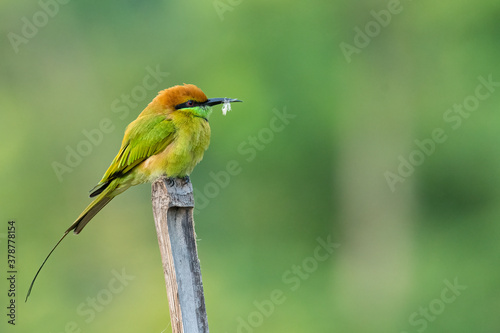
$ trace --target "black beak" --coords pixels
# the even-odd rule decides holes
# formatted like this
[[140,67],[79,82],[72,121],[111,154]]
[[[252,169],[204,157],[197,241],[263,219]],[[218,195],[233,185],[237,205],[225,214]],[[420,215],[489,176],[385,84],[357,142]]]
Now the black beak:
[[203,106],[211,106],[215,105],[230,102],[228,103],[238,102],[242,102],[242,101],[237,99],[223,98],[212,98],[201,104]]

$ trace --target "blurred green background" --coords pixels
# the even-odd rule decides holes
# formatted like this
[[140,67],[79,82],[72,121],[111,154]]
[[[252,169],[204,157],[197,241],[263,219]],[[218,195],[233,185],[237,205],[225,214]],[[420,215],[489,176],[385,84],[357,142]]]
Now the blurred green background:
[[[27,304],[23,303],[27,287],[46,253],[89,202],[88,191],[97,183],[118,150],[124,129],[160,90],[183,82],[196,84],[210,97],[230,97],[245,100],[224,117],[218,107],[213,108],[211,146],[192,175],[198,205],[195,220],[209,322],[211,332],[498,332],[500,328],[500,241],[500,156],[497,149],[500,138],[500,64],[500,4],[496,1],[407,1],[306,2],[222,0],[213,2],[125,1],[1,1],[0,62],[1,153],[0,232],[2,277],[5,273],[7,220],[14,219],[17,225],[17,315],[15,328],[7,324],[7,279],[1,281],[2,331],[33,332],[169,332],[168,304],[152,214],[149,185],[136,186],[111,202],[79,236],[68,236],[45,267]],[[230,162],[238,163],[239,173],[216,183]],[[69,165],[66,160],[69,150],[84,152]],[[112,130],[102,132],[101,121],[110,122]],[[130,278],[118,283],[115,276],[124,273]],[[151,71],[161,72],[154,81],[149,76]],[[57,174],[53,164],[66,166]],[[94,134],[92,144],[85,133]]]

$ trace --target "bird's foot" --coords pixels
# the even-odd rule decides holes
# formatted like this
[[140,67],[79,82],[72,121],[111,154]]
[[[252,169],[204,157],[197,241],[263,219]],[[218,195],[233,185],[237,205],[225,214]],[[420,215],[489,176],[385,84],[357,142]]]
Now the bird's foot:
[[184,176],[186,177],[182,177],[183,184],[186,184],[190,182],[190,177],[188,176]]
[[175,181],[174,178],[168,177],[166,179],[167,184],[169,187],[173,187],[175,185]]
[[[169,187],[174,187],[176,182],[176,178],[170,177],[166,177],[166,182]],[[182,184],[185,185],[189,183],[190,181],[189,175],[184,177],[180,177]]]

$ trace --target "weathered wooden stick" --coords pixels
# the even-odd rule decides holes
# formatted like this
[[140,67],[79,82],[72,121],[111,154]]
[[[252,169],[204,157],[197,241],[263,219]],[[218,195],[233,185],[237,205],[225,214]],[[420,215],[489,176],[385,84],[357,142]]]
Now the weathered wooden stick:
[[152,183],[152,197],[153,211],[164,271],[173,333],[208,333],[208,323],[205,305],[200,266],[197,251],[193,215],[194,200],[192,184],[188,178],[167,178],[163,177]]

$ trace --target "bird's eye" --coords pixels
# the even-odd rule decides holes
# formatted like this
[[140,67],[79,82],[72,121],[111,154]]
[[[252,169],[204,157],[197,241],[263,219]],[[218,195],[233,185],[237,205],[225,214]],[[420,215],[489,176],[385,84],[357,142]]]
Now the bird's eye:
[[191,107],[195,105],[193,104],[195,104],[193,100],[188,100],[186,104],[187,104],[187,106]]

